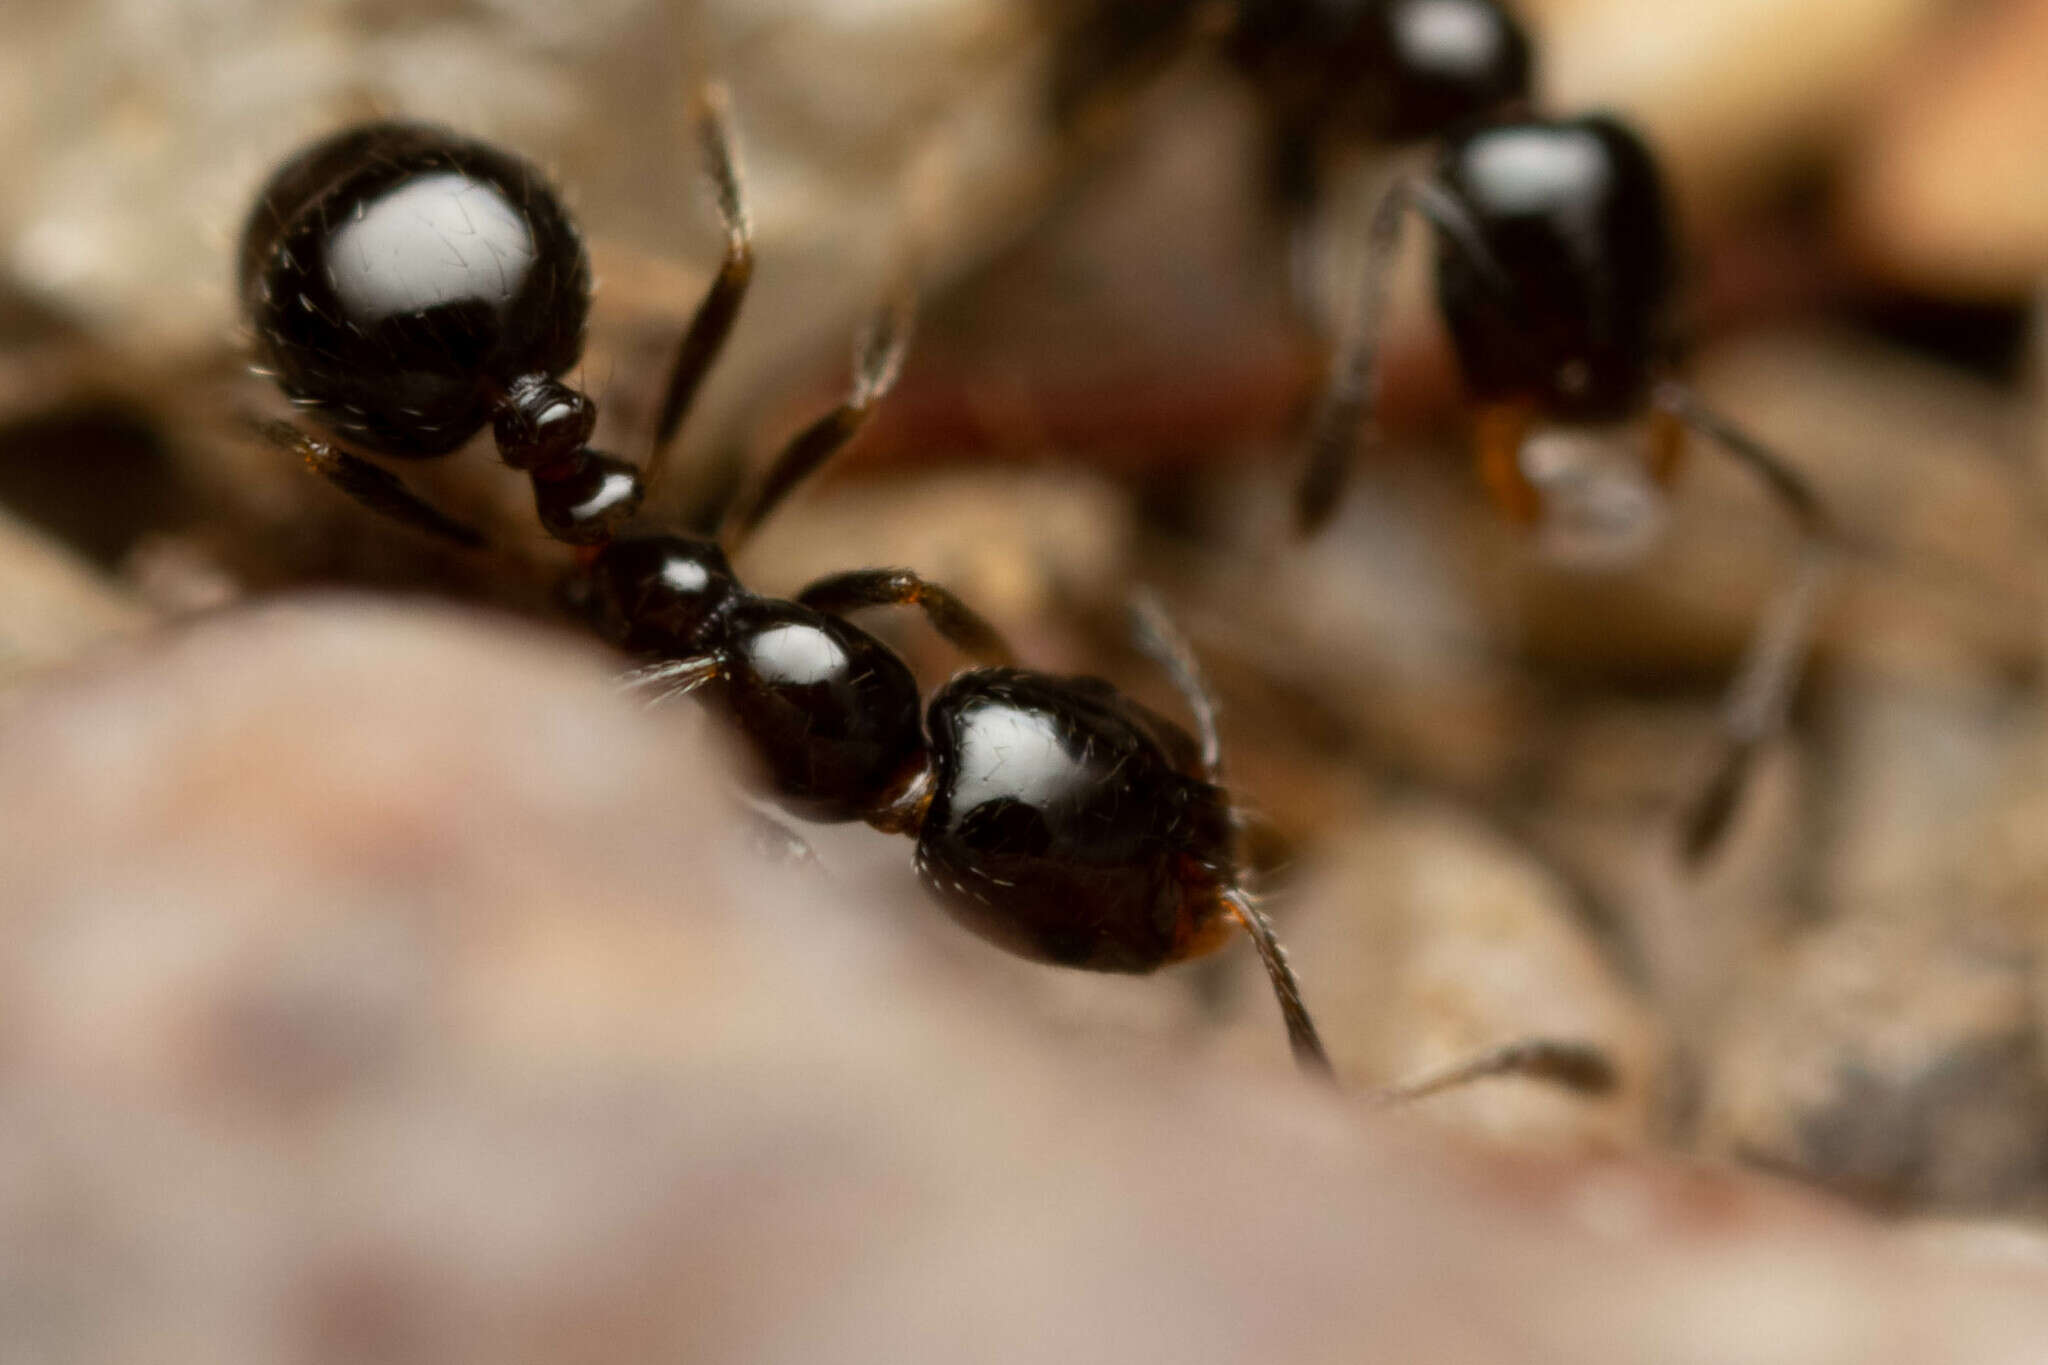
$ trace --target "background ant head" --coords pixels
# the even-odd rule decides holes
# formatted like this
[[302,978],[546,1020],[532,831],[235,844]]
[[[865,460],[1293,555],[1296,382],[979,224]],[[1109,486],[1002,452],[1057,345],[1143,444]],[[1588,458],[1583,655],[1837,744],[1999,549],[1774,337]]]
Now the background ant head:
[[[262,359],[288,394],[340,436],[384,454],[422,457],[443,454],[465,444],[498,410],[519,381],[562,374],[579,359],[590,291],[590,269],[580,236],[560,200],[535,166],[488,145],[430,125],[384,122],[348,129],[311,146],[284,164],[265,186],[245,226],[239,256],[239,285]],[[543,404],[521,420],[536,419],[551,405]]]
[[1511,118],[1474,125],[1445,142],[1433,177],[1455,206],[1467,238],[1438,227],[1437,292],[1469,389],[1483,401],[1527,400],[1564,421],[1619,421],[1642,411],[1654,373],[1668,355],[1667,334],[1676,274],[1675,230],[1661,171],[1644,141],[1617,118],[1599,114],[1570,119]]
[[1409,141],[1434,136],[1479,117],[1519,107],[1530,99],[1533,77],[1532,46],[1522,27],[1496,0],[1244,0],[1232,45],[1239,61],[1277,104],[1313,126],[1350,132],[1375,140]]

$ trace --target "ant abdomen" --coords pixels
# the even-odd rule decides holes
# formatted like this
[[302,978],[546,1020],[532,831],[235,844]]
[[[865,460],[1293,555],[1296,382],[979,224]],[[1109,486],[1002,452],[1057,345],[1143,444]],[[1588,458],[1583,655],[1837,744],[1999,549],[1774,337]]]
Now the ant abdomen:
[[[239,285],[261,358],[286,393],[342,438],[387,455],[431,458],[463,445],[502,408],[510,390],[568,371],[580,356],[591,273],[580,236],[560,200],[535,167],[510,153],[429,125],[382,121],[346,130],[302,150],[271,176],[247,221],[239,255]],[[569,450],[589,434],[586,421],[574,419]]]
[[929,708],[933,773],[932,795],[918,838],[917,863],[921,877],[965,926],[1015,953],[1067,966],[1141,974],[1212,948],[1228,929],[1222,890],[1235,875],[1228,800],[1219,788],[1184,771],[1170,751],[1194,752],[1193,742],[1162,744],[1159,732],[1176,728],[1094,679],[1066,679],[1015,669],[979,669],[960,674],[935,695]]

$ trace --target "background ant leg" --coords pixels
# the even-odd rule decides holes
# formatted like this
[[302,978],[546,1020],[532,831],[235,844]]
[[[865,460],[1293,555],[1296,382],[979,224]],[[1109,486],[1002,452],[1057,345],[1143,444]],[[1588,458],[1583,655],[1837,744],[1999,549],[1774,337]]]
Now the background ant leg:
[[726,237],[725,255],[719,271],[693,316],[675,355],[657,420],[643,482],[651,489],[661,479],[677,434],[709,370],[729,336],[755,271],[751,227],[733,128],[729,94],[720,82],[705,85],[692,103],[695,130]]
[[1332,357],[1329,380],[1311,427],[1306,463],[1295,492],[1297,531],[1307,536],[1322,528],[1338,504],[1355,458],[1361,431],[1370,429],[1375,417],[1379,334],[1405,213],[1411,208],[1437,229],[1443,242],[1459,252],[1503,299],[1513,300],[1513,284],[1486,246],[1484,236],[1456,200],[1428,177],[1403,177],[1390,186],[1375,207],[1369,226],[1362,279]]
[[864,327],[856,341],[853,383],[844,401],[793,437],[771,465],[751,501],[727,517],[724,538],[729,548],[737,548],[794,489],[851,441],[898,378],[910,338],[913,308],[909,292],[905,290]]
[[1668,380],[1657,387],[1654,403],[1709,439],[1753,472],[1786,508],[1806,537],[1790,579],[1766,607],[1729,689],[1722,713],[1722,751],[1708,780],[1688,804],[1679,826],[1679,852],[1686,867],[1696,869],[1718,849],[1732,822],[1759,751],[1780,732],[1805,659],[1824,590],[1837,565],[1842,547],[1817,493],[1799,472],[1778,454],[1709,409],[1685,386]]
[[1296,529],[1305,536],[1321,529],[1335,509],[1349,475],[1362,429],[1374,421],[1379,333],[1385,309],[1388,282],[1398,247],[1401,228],[1411,197],[1409,180],[1397,180],[1378,201],[1371,217],[1358,291],[1344,320],[1330,364],[1328,381],[1311,424],[1306,462],[1295,493]]
[[649,694],[645,704],[651,708],[693,692],[719,675],[722,666],[716,656],[708,655],[678,660],[664,660],[633,669],[621,675],[617,681],[621,690],[630,693]]
[[286,421],[259,418],[251,423],[260,437],[303,462],[305,466],[361,506],[388,519],[465,548],[482,548],[487,542],[479,531],[447,515],[408,489],[393,473],[330,443],[311,436]]
[[1155,592],[1145,587],[1133,592],[1129,605],[1134,643],[1141,652],[1167,675],[1194,717],[1204,775],[1210,783],[1220,785],[1223,778],[1222,752],[1217,720],[1219,706],[1190,645]]
[[1832,539],[1834,532],[1820,498],[1806,478],[1785,458],[1729,420],[1710,409],[1688,385],[1668,379],[1658,383],[1651,402],[1709,440],[1756,476],[1794,519],[1802,531],[1817,539]]
[[1407,1081],[1379,1088],[1370,1097],[1380,1104],[1406,1103],[1485,1078],[1512,1075],[1550,1081],[1584,1095],[1597,1096],[1611,1092],[1619,1081],[1610,1058],[1593,1045],[1582,1042],[1529,1037],[1488,1049],[1473,1057]]
[[1283,1016],[1293,1056],[1303,1073],[1334,1080],[1334,1070],[1301,993],[1298,981],[1270,921],[1251,894],[1240,887],[1228,887],[1219,894],[1223,904],[1250,936],[1268,975]]
[[1826,586],[1839,562],[1833,547],[1816,541],[1805,546],[1789,580],[1769,604],[1751,639],[1724,702],[1721,721],[1722,752],[1710,777],[1688,804],[1679,826],[1680,852],[1686,867],[1697,869],[1718,849],[1737,811],[1758,752],[1780,733],[1811,641],[1812,628]]
[[978,662],[993,666],[1007,666],[1015,663],[1015,653],[997,629],[947,589],[903,568],[843,572],[822,578],[804,588],[794,600],[810,609],[837,615],[865,607],[897,605],[918,606],[940,636]]

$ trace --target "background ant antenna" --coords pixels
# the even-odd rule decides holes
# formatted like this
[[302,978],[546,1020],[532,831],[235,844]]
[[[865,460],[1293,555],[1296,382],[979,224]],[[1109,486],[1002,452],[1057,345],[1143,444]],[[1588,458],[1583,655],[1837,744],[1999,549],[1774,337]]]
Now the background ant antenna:
[[720,269],[678,346],[655,427],[644,473],[644,484],[652,490],[666,473],[670,453],[683,419],[735,323],[754,274],[751,218],[746,201],[729,90],[716,80],[701,83],[691,101],[690,118],[727,242]]
[[850,442],[897,380],[912,336],[915,311],[915,292],[906,282],[893,290],[888,303],[865,324],[855,338],[853,378],[843,402],[792,437],[765,473],[752,498],[727,517],[720,537],[730,549],[737,549],[788,496]]

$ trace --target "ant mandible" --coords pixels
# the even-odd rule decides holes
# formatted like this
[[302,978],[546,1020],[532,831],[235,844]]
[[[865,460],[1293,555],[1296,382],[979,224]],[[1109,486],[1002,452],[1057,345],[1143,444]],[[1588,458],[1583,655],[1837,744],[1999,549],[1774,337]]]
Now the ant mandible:
[[[588,448],[595,404],[558,378],[579,359],[591,272],[575,226],[539,171],[511,154],[433,126],[385,121],[339,132],[288,159],[260,193],[242,241],[239,278],[263,363],[292,400],[340,440],[389,457],[449,454],[489,423],[503,461],[530,474],[541,525],[577,550],[581,595],[602,635],[645,662],[627,681],[662,698],[700,691],[749,744],[778,804],[811,821],[856,820],[915,838],[919,877],[963,925],[1019,955],[1069,966],[1142,974],[1218,947],[1234,922],[1249,932],[1272,984],[1299,1065],[1325,1075],[1330,1063],[1271,924],[1238,873],[1235,815],[1223,787],[1214,707],[1190,651],[1157,609],[1142,612],[1141,646],[1166,669],[1196,718],[1199,738],[1100,680],[1019,669],[998,632],[951,593],[905,569],[833,574],[784,601],[743,588],[727,557],[810,474],[846,444],[896,377],[908,339],[907,306],[890,307],[864,332],[848,397],[788,442],[749,498],[726,511],[718,534],[694,536],[627,528],[646,481],[629,462]],[[727,240],[724,264],[690,322],[671,368],[649,465],[669,446],[738,313],[752,270],[751,234],[724,93],[714,86],[698,101],[696,121]],[[432,534],[473,544],[478,538],[361,455],[279,421],[259,429],[367,508]],[[918,684],[900,657],[841,613],[887,604],[918,606],[941,635],[979,662],[942,686],[921,716]],[[1603,1058],[1581,1045],[1530,1039],[1387,1094],[1423,1094],[1461,1080],[1513,1070],[1596,1091],[1612,1082]]]

